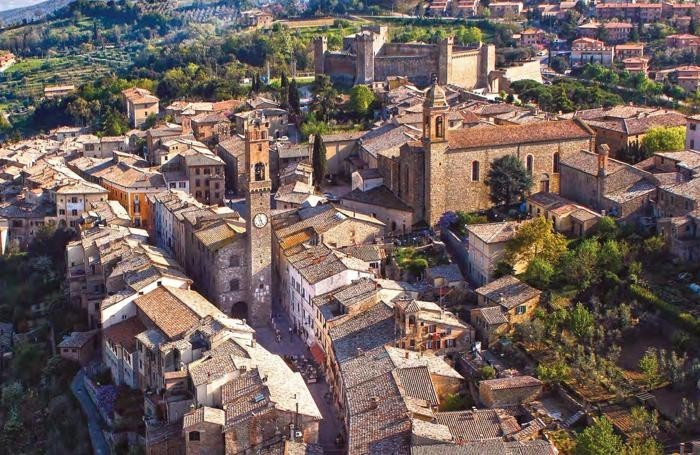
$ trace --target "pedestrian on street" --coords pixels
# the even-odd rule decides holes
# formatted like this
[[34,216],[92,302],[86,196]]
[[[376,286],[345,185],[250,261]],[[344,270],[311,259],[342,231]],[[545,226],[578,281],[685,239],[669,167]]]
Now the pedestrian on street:
[[292,327],[289,327],[288,330],[289,334],[290,342],[293,341],[293,331]]

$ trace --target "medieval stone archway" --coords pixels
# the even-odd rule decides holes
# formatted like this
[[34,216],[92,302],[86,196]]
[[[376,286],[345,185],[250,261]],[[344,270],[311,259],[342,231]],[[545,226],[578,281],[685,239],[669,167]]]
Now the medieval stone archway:
[[246,302],[240,301],[232,305],[231,313],[231,317],[238,319],[242,319],[249,320],[248,313],[248,306]]

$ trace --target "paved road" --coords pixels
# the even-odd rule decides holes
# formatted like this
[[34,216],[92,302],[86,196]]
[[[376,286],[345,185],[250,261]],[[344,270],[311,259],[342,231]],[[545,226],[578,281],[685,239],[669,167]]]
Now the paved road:
[[[319,443],[324,449],[325,453],[332,454],[341,452],[335,444],[335,438],[343,430],[343,426],[329,397],[330,390],[326,380],[320,380],[316,383],[308,384],[309,390],[323,418],[319,427]],[[256,341],[271,352],[280,355],[303,355],[311,359],[311,354],[305,343],[296,335],[292,335],[291,340],[288,332],[289,322],[284,310],[275,304],[272,311],[276,314],[275,325],[281,332],[281,342],[277,342],[275,334],[270,327],[256,328]]]
[[80,403],[84,413],[87,419],[89,431],[94,453],[98,455],[110,455],[111,451],[105,439],[100,425],[101,421],[101,417],[96,407],[88,395],[84,385],[84,371],[81,369],[76,375],[71,384],[71,390]]

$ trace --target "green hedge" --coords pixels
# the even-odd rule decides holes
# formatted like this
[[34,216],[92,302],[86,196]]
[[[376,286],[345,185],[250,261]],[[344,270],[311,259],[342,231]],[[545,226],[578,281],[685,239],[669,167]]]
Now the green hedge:
[[700,336],[700,319],[687,312],[683,312],[676,306],[667,302],[656,295],[651,291],[643,287],[636,284],[630,284],[630,291],[634,296],[647,304],[656,308],[666,317],[671,319],[684,329],[696,335]]

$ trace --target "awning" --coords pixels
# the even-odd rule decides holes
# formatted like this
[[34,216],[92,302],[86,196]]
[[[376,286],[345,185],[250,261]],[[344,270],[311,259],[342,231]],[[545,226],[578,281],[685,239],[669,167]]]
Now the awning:
[[316,342],[311,346],[310,351],[313,358],[319,365],[323,366],[325,363],[325,353],[321,346]]

